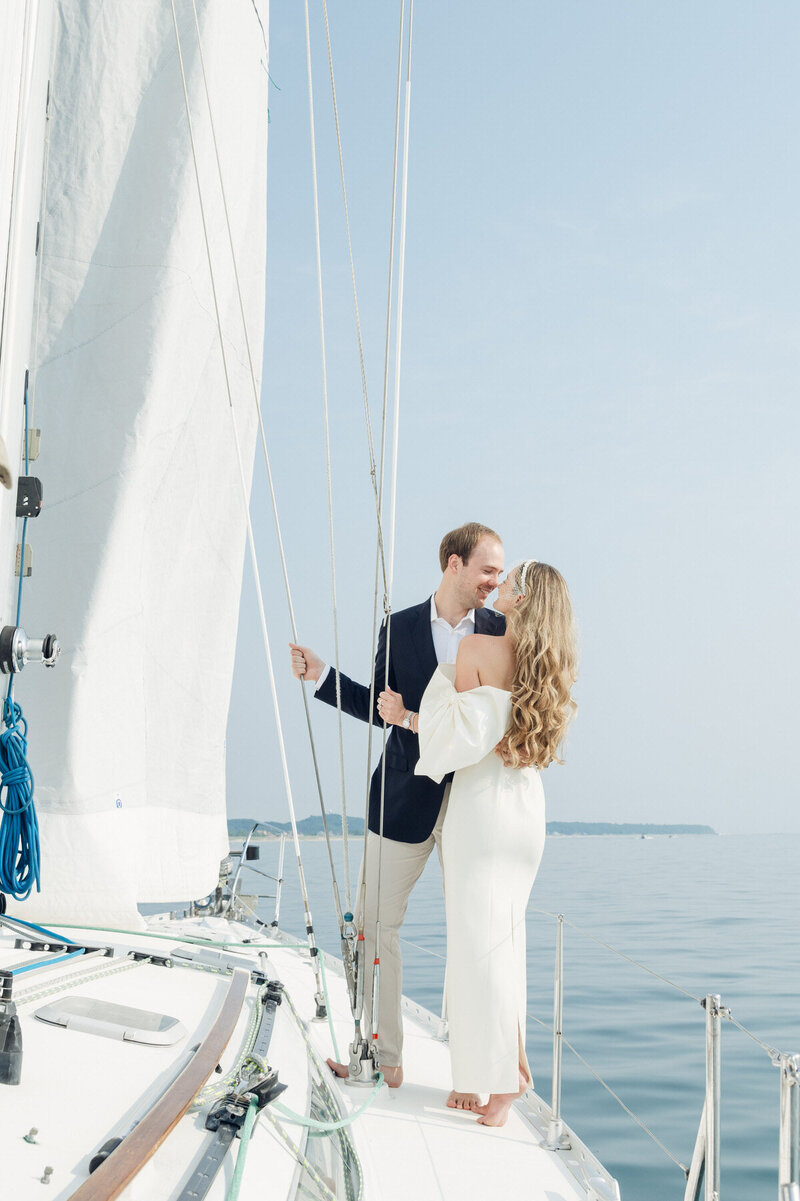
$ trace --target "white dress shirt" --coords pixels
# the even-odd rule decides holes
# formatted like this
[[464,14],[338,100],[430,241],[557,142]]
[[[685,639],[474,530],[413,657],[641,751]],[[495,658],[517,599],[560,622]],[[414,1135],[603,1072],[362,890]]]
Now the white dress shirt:
[[[430,615],[433,643],[438,664],[447,663],[455,663],[459,644],[462,638],[475,632],[475,609],[470,610],[453,628],[445,618],[439,616],[436,608],[435,593],[430,597]],[[331,669],[330,665],[325,665],[315,686],[315,691],[320,689]]]
[[449,624],[445,618],[439,616],[436,608],[435,593],[431,598],[431,621],[433,641],[438,664],[447,663],[455,663],[459,644],[462,638],[475,632],[475,609],[470,610],[454,627]]

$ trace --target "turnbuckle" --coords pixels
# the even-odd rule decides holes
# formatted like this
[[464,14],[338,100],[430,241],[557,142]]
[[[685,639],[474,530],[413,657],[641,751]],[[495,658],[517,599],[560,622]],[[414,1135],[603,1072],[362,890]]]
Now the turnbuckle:
[[357,960],[356,955],[357,932],[355,927],[353,915],[350,911],[344,914],[341,938],[342,959],[345,975],[346,984],[352,1012],[354,1017],[361,1017],[355,1012],[357,999],[356,990]]

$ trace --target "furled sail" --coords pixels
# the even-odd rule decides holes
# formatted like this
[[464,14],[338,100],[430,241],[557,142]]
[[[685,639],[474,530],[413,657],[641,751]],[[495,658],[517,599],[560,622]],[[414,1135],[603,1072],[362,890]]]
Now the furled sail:
[[[164,0],[62,0],[57,9],[35,396],[35,422],[43,431],[37,473],[43,481],[45,506],[30,534],[36,559],[23,598],[22,624],[57,630],[63,650],[56,670],[23,673],[15,689],[30,724],[29,746],[42,836],[42,891],[15,911],[36,920],[118,925],[135,921],[135,902],[197,898],[213,889],[227,844],[225,817],[225,738],[245,544],[244,507],[171,8]],[[209,118],[210,100],[257,383],[260,379],[264,310],[267,91],[266,0],[195,0],[201,37],[198,43],[192,0],[175,1],[230,387],[249,489],[255,434],[255,405]]]

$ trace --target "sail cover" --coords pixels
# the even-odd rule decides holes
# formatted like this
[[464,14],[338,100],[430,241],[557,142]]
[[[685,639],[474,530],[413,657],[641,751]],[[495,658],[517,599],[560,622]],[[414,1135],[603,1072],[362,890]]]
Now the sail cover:
[[[42,429],[41,454],[33,469],[43,481],[45,508],[29,532],[35,563],[23,595],[22,623],[29,632],[56,631],[64,650],[56,669],[27,668],[15,691],[29,722],[29,751],[42,836],[42,890],[14,911],[32,919],[118,926],[137,922],[136,902],[198,898],[213,890],[228,843],[225,816],[225,738],[245,544],[244,508],[170,2],[155,0],[64,0],[57,7],[35,395],[34,423]],[[266,201],[267,0],[195,0],[201,34],[198,43],[192,0],[175,0],[232,397],[249,490],[256,426],[255,406],[198,46],[202,51],[257,382],[263,341]]]

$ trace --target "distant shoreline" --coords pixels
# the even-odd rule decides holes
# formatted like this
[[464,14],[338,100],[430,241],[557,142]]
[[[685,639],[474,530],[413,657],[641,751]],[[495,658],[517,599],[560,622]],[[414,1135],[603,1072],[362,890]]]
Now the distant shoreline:
[[[616,823],[590,822],[547,822],[547,835],[553,837],[598,837],[617,836],[644,838],[708,835],[719,836],[711,826],[691,824]],[[308,817],[298,822],[298,835],[302,840],[318,841],[325,838],[321,817]],[[291,835],[290,823],[272,823],[267,823],[272,829],[259,829],[253,836],[253,840],[266,841],[277,841],[282,834]],[[240,840],[248,835],[254,824],[254,820],[228,819],[228,839]],[[342,840],[341,820],[339,814],[330,814],[328,818],[329,837],[334,840]],[[352,838],[363,838],[363,819],[350,819],[348,826],[348,835]]]

